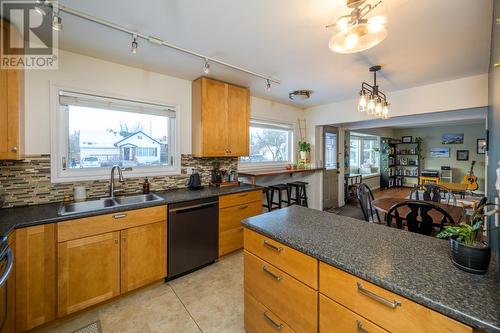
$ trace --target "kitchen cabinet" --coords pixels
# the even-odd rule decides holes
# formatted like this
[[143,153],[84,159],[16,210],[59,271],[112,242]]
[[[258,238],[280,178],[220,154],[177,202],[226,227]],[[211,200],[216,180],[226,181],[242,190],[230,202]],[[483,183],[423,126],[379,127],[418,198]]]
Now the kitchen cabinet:
[[152,224],[131,228],[121,231],[121,292],[123,293],[132,290],[163,278],[167,275],[166,269],[167,265],[166,254],[166,240],[167,238],[165,221]]
[[24,331],[40,325],[55,319],[56,315],[56,257],[55,224],[48,224],[44,225],[34,226],[16,230],[15,259],[16,281],[16,331]]
[[249,150],[250,99],[250,94],[248,89],[203,77],[193,81],[192,92],[192,123],[193,155],[197,157],[232,156],[248,156]]
[[153,207],[114,213],[68,221],[58,223],[58,315],[63,316],[86,308],[166,277],[166,206]]
[[58,315],[63,316],[81,310],[90,306],[112,298],[120,294],[120,232],[112,232],[94,236],[58,243]]
[[[8,69],[2,68],[0,63],[0,160],[19,160],[23,158],[24,152],[24,72],[22,69]],[[2,28],[2,36],[10,36],[14,38],[20,39],[19,34],[13,25],[3,21]]]
[[222,256],[240,249],[243,247],[243,228],[240,222],[246,218],[257,215],[262,213],[262,190],[254,191],[242,193],[223,196],[219,197],[219,256]]

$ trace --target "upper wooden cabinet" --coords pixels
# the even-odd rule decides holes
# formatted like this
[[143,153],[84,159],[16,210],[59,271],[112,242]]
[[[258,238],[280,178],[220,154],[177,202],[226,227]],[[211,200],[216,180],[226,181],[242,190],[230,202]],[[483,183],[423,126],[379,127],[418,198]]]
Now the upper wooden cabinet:
[[[23,158],[24,152],[24,71],[20,69],[4,69],[0,62],[0,160],[18,160]],[[14,38],[20,38],[15,28],[4,21],[1,29],[6,30],[4,36],[10,36]]]
[[250,95],[248,89],[203,77],[193,81],[192,94],[192,119],[193,129],[192,133],[193,143],[193,155],[199,157],[236,156],[248,156],[249,152]]

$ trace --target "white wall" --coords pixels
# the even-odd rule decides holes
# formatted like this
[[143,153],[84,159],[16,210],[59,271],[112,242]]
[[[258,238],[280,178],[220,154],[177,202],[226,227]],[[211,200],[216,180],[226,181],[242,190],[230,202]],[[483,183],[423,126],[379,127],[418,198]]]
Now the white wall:
[[[87,91],[92,91],[124,97],[178,106],[181,123],[181,133],[180,146],[182,154],[190,154],[192,150],[191,133],[191,81],[177,78],[94,58],[60,50],[59,55],[59,70],[30,70],[26,71],[25,101],[26,105],[26,154],[50,154],[50,85],[54,84]],[[305,117],[304,112],[300,109],[254,97],[251,97],[251,116],[272,120],[279,120],[296,123],[299,116]]]

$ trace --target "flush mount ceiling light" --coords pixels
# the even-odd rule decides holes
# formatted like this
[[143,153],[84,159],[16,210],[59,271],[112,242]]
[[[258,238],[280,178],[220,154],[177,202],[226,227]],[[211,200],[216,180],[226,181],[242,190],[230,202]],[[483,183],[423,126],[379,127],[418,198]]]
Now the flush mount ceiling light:
[[382,1],[379,1],[373,5],[368,3],[363,5],[367,0],[347,0],[347,7],[353,10],[350,14],[342,16],[337,19],[336,23],[326,26],[328,28],[335,27],[335,33],[329,42],[329,48],[335,52],[345,54],[360,52],[375,46],[384,40],[387,35],[387,29],[386,27],[387,19],[384,15],[373,16],[369,18],[368,14],[372,12],[376,7],[380,5]]
[[310,90],[297,90],[289,93],[289,97],[291,100],[298,101],[303,101],[309,99],[312,93],[312,91]]
[[376,116],[376,117],[384,119],[389,119],[389,104],[386,95],[380,91],[376,81],[377,77],[377,71],[381,70],[381,65],[372,66],[369,70],[374,73],[374,81],[373,86],[365,82],[362,82],[362,86],[359,95],[358,112],[367,112],[367,114]]

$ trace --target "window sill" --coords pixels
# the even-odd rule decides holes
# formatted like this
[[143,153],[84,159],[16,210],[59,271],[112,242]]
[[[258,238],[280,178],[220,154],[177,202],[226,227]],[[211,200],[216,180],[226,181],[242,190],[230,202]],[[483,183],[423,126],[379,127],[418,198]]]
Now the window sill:
[[[101,180],[110,180],[110,169],[106,173],[102,173],[90,175],[78,175],[74,174],[61,176],[62,175],[55,175],[51,176],[51,183],[66,183],[83,182],[87,182]],[[156,171],[123,171],[123,175],[125,179],[148,177],[178,176],[181,175],[180,169],[178,168],[162,171],[154,170]],[[116,172],[115,175],[117,177]]]
[[371,173],[367,174],[361,174],[362,178],[365,179],[369,179],[373,178],[380,177],[380,173]]
[[245,171],[260,170],[281,169],[286,169],[288,165],[293,164],[292,162],[286,162],[284,163],[239,163],[238,166],[238,171]]

